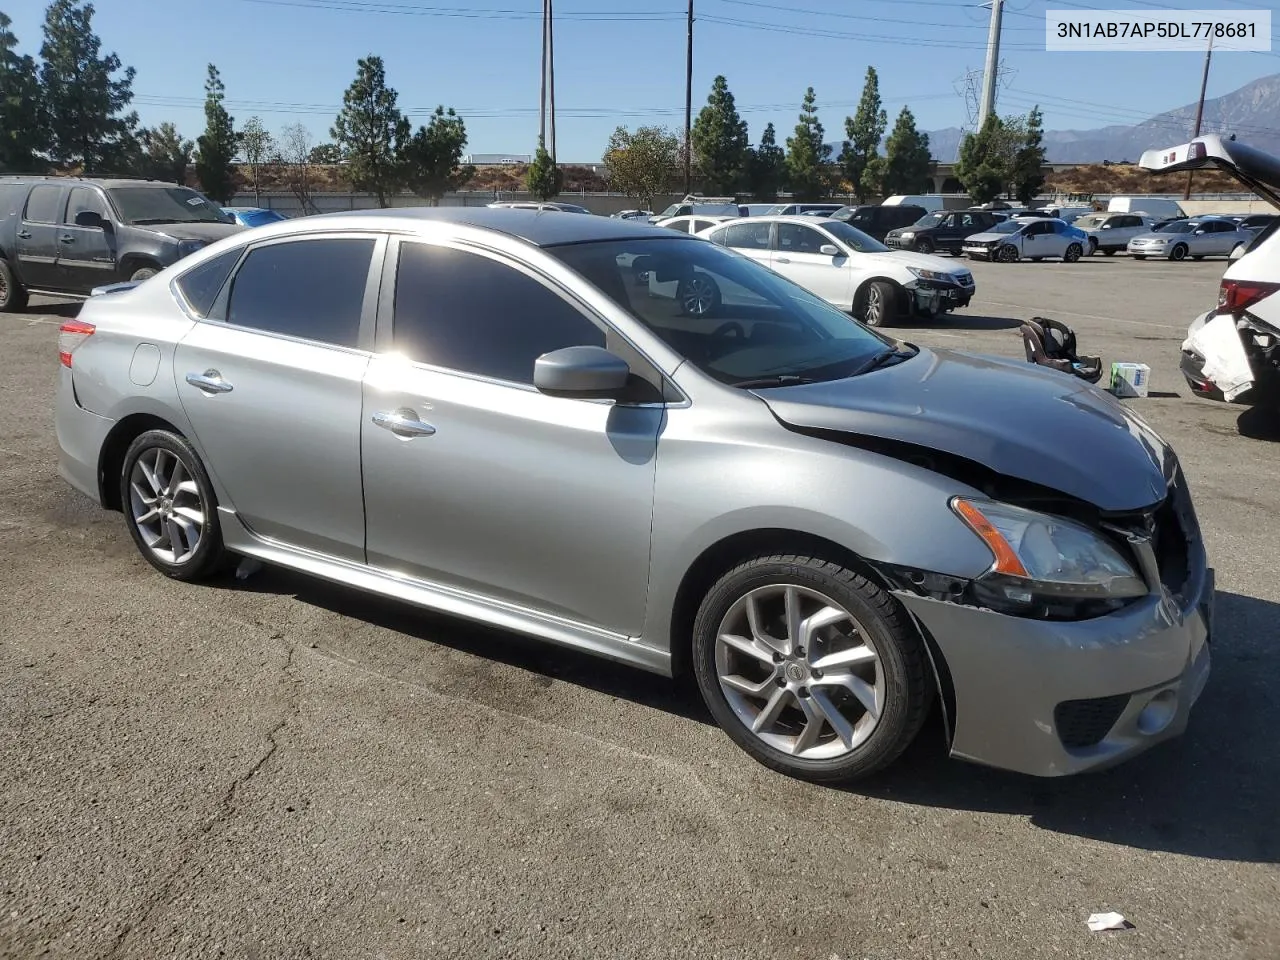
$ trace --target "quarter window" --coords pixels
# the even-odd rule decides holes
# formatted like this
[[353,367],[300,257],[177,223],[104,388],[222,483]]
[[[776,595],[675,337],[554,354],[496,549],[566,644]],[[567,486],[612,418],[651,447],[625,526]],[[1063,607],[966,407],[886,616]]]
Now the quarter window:
[[365,292],[375,241],[371,239],[327,238],[271,244],[251,251],[233,279],[226,321],[238,326],[345,347],[357,347]]
[[177,279],[176,283],[196,316],[203,318],[207,316],[215,301],[241,254],[242,249],[236,249],[215,257],[189,270]]
[[61,186],[35,186],[28,197],[24,217],[27,222],[40,223],[58,223],[58,201],[61,196]]
[[605,332],[562,297],[532,277],[495,259],[472,252],[411,242],[401,245],[397,273],[393,320],[393,349],[414,361],[461,372],[524,384],[532,384],[535,360],[543,354],[569,346],[606,346]]

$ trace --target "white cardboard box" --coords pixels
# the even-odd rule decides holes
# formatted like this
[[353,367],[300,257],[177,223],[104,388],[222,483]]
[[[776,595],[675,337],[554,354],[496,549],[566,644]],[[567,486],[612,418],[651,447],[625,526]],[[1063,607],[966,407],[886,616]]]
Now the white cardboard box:
[[1146,397],[1148,393],[1150,373],[1150,367],[1145,364],[1130,362],[1112,362],[1108,389],[1118,397]]

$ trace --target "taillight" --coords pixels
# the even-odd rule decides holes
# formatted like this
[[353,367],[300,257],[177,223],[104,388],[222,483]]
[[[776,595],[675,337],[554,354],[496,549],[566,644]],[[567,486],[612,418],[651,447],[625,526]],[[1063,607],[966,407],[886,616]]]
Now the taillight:
[[1280,289],[1280,283],[1268,282],[1225,280],[1221,281],[1218,303],[1218,312],[1228,312],[1232,314],[1241,314]]
[[95,325],[76,320],[71,320],[62,324],[60,328],[58,345],[59,349],[59,358],[62,365],[69,368],[72,366],[72,352],[96,331]]

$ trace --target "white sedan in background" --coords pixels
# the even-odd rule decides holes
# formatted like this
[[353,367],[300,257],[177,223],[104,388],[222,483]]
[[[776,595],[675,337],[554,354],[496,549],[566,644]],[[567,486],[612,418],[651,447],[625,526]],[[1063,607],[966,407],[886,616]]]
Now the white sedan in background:
[[[930,318],[967,305],[976,293],[971,270],[936,256],[893,250],[845,222],[799,215],[795,216],[758,216],[728,220],[702,231],[698,235],[757,261],[872,326],[883,326],[910,315]],[[678,295],[686,312],[696,315],[716,310],[725,294],[695,277],[684,283]]]

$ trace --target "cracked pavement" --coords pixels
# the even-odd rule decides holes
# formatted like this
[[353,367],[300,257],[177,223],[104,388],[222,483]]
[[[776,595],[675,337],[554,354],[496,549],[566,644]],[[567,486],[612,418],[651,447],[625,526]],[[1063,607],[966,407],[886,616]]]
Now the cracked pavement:
[[[1280,841],[1276,812],[1280,591],[1275,578],[1280,423],[1248,410],[1190,399],[1175,366],[1190,311],[1211,302],[1224,264],[1140,265],[1118,258],[1062,265],[975,265],[980,300],[952,320],[899,333],[921,343],[1021,355],[1013,317],[1060,316],[1079,331],[1082,352],[1151,363],[1156,396],[1133,404],[1183,455],[1218,571],[1220,591],[1214,673],[1186,736],[1116,770],[1068,781],[1028,780],[945,760],[933,726],[890,775],[844,792],[788,781],[754,764],[718,732],[687,688],[601,661],[378,600],[274,569],[199,587],[166,581],[138,557],[119,515],[98,510],[58,479],[51,412],[57,322],[76,309],[38,300],[27,315],[0,318],[0,674],[0,958],[119,958],[718,957],[893,958],[1274,958],[1280,954]],[[1119,910],[1135,930],[1089,934],[1088,914]]]

